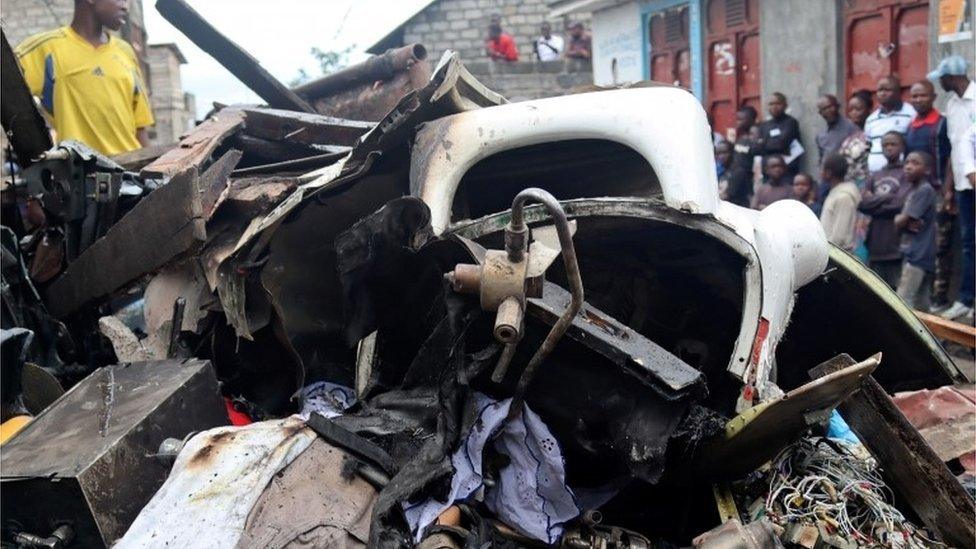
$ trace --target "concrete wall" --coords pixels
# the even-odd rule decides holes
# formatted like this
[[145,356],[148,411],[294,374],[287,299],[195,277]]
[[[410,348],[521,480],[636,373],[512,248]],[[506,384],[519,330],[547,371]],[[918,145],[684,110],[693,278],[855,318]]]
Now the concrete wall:
[[193,126],[196,105],[188,105],[187,95],[194,104],[193,95],[183,93],[180,73],[181,61],[169,45],[149,45],[148,50],[149,76],[149,84],[151,91],[151,103],[156,123],[149,131],[150,138],[154,144],[165,144],[175,142]]
[[[437,59],[444,50],[451,49],[458,52],[465,63],[485,59],[484,42],[487,36],[487,27],[491,14],[501,14],[503,29],[515,39],[520,55],[520,61],[530,61],[534,59],[532,43],[539,34],[539,28],[549,11],[545,0],[437,0],[403,26],[403,43],[420,42],[428,49],[432,58]],[[565,21],[551,21],[554,33],[566,37],[566,33],[560,32]],[[588,14],[574,16],[573,20],[588,20]]]
[[843,57],[841,0],[760,0],[760,23],[763,105],[771,93],[778,91],[786,95],[790,103],[788,113],[799,120],[803,144],[807,152],[805,169],[812,170],[818,165],[815,136],[825,128],[825,123],[816,110],[816,100],[824,93],[843,95]]
[[592,16],[593,38],[593,81],[599,85],[610,85],[620,83],[637,81],[643,79],[643,61],[641,53],[641,46],[643,39],[639,6],[637,2],[630,2],[619,6],[594,12]]
[[528,61],[515,63],[484,61],[466,62],[465,67],[490,89],[501,94],[511,101],[518,101],[563,95],[593,83],[593,72],[591,62],[583,60],[567,59],[549,62]]

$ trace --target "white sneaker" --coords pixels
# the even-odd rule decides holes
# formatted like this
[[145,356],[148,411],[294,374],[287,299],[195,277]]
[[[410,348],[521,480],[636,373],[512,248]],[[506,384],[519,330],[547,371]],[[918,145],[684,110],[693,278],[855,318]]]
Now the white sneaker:
[[950,307],[940,313],[940,317],[951,320],[963,316],[970,315],[973,311],[971,308],[960,302],[954,302]]

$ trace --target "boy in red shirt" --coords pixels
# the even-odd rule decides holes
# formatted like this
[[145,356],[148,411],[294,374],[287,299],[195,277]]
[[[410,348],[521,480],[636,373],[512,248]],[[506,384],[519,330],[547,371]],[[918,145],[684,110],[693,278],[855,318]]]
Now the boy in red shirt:
[[492,16],[489,26],[489,37],[486,41],[486,54],[493,60],[512,62],[518,61],[519,57],[518,51],[514,39],[508,34],[503,32],[500,21],[500,16]]

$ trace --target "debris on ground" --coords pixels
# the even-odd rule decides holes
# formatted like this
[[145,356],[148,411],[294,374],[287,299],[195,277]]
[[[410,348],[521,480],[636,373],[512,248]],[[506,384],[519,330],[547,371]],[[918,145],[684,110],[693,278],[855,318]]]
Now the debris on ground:
[[[758,213],[718,200],[708,123],[699,103],[683,89],[641,85],[513,104],[476,81],[452,51],[429,63],[425,47],[416,43],[290,90],[180,0],[159,0],[162,14],[259,94],[266,105],[219,105],[177,144],[108,159],[77,142],[51,143],[33,103],[19,95],[15,70],[3,75],[4,125],[18,169],[9,173],[2,192],[2,470],[3,542],[26,547],[265,547],[564,547],[568,548],[974,546],[973,501],[954,475],[971,471],[972,397],[948,387],[970,382],[911,310],[852,256],[829,244],[809,208],[787,199]],[[844,420],[855,447],[819,437]],[[878,328],[871,338],[852,328],[870,320]]]

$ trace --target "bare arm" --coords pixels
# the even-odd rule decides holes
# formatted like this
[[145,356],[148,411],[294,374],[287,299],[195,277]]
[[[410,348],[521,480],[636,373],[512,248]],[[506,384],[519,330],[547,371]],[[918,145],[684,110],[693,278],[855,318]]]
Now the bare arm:
[[896,227],[900,230],[904,230],[907,226],[911,218],[906,213],[900,213],[895,216],[894,221]]
[[136,133],[136,137],[141,147],[148,147],[150,144],[147,128],[137,128]]

